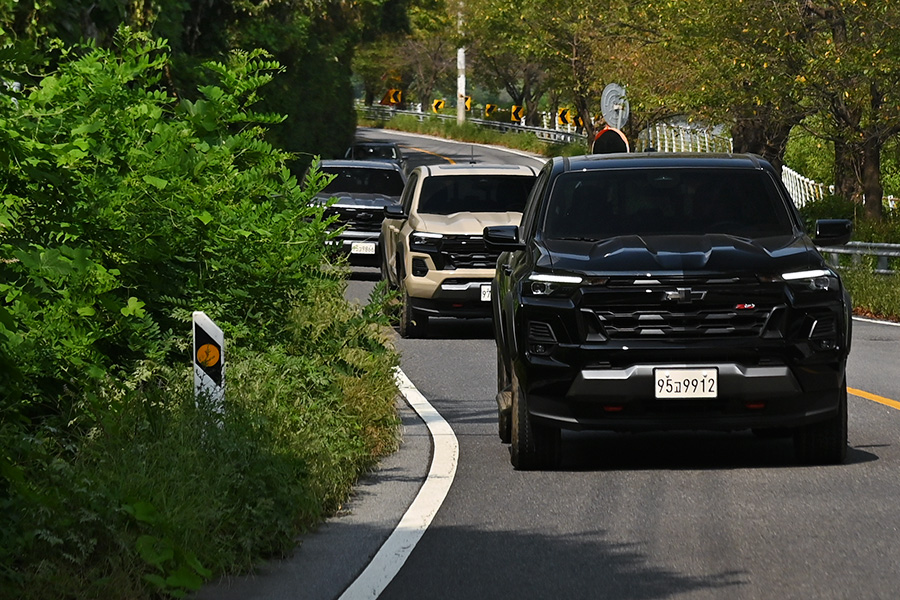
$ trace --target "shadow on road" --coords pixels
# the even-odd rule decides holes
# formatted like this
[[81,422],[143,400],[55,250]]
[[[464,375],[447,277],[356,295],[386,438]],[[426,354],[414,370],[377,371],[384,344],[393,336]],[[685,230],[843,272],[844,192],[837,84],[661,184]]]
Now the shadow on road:
[[[748,431],[730,433],[708,432],[659,432],[651,433],[563,432],[562,470],[582,471],[601,470],[609,471],[628,470],[703,470],[793,468],[798,467],[791,438],[777,439],[759,439]],[[826,467],[835,468],[879,460],[878,456],[858,448],[849,448],[845,465]]]

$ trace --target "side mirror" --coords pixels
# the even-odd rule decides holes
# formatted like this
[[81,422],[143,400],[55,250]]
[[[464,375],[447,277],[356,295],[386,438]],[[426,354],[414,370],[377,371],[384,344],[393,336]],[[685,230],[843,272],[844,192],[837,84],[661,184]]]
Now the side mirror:
[[853,225],[852,221],[845,219],[821,219],[816,221],[815,226],[815,234],[812,241],[818,246],[834,246],[846,244],[851,238],[853,229]]
[[483,238],[488,249],[497,252],[515,251],[524,249],[525,245],[519,241],[519,226],[509,225],[503,226],[492,226],[484,228],[483,233]]
[[384,207],[384,212],[385,218],[390,219],[403,219],[407,217],[404,211],[402,206],[398,204],[391,204]]

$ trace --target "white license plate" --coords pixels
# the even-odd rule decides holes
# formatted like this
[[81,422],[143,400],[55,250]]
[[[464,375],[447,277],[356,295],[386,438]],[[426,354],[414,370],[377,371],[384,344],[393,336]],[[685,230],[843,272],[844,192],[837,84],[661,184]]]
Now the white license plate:
[[480,297],[481,301],[491,301],[491,284],[483,284],[480,288]]
[[654,370],[655,398],[716,398],[718,393],[718,373],[716,368],[687,369],[683,368],[659,368]]
[[351,254],[358,254],[375,255],[375,243],[365,242],[353,242],[351,245]]

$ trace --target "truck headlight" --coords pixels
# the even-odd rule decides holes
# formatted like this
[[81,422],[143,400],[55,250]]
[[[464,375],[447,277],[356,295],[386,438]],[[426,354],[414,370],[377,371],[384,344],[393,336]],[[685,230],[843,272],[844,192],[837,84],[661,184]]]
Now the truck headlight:
[[582,276],[572,275],[566,275],[543,273],[531,273],[525,283],[525,293],[535,296],[548,296],[560,292],[569,292],[573,288],[581,284],[583,280]]
[[790,272],[782,274],[781,277],[787,283],[800,285],[807,289],[815,291],[822,291],[835,290],[839,288],[838,277],[834,272],[829,269],[815,269],[809,270]]
[[438,247],[443,236],[443,235],[439,233],[421,232],[415,231],[410,234],[410,249],[423,252],[434,252]]

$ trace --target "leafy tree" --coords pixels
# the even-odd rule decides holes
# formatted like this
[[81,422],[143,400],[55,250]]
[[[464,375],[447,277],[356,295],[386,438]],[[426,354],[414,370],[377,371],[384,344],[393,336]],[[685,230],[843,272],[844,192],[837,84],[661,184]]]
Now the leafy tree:
[[110,371],[133,377],[139,362],[165,361],[172,342],[168,332],[190,318],[188,308],[203,310],[227,323],[230,336],[251,342],[265,335],[278,336],[279,318],[302,283],[319,272],[325,233],[320,211],[309,207],[308,196],[284,167],[288,155],[263,142],[264,126],[281,118],[253,111],[260,90],[281,68],[262,53],[235,53],[227,63],[208,63],[213,83],[200,89],[198,101],[175,99],[160,86],[168,61],[165,44],[122,30],[117,40],[122,55],[93,46],[80,53],[65,51],[59,68],[13,102],[0,102],[0,195],[0,359],[3,363],[2,411],[47,400],[66,402],[80,397],[86,381],[103,379]]
[[538,113],[541,99],[551,79],[548,66],[534,47],[523,41],[524,28],[520,13],[507,3],[495,0],[482,0],[467,3],[465,20],[466,44],[472,48],[473,79],[506,91],[515,104],[525,108],[525,120],[527,125],[538,125]]

